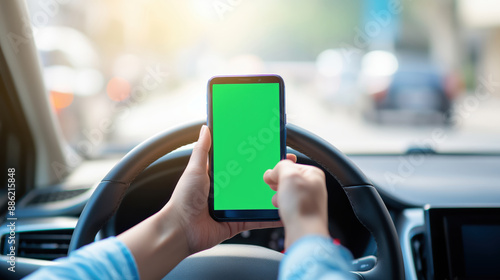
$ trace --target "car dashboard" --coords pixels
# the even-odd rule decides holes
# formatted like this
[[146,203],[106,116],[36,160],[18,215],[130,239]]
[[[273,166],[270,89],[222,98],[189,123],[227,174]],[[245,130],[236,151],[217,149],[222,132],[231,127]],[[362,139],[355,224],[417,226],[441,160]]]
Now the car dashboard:
[[[500,274],[491,265],[489,270],[483,269],[493,262],[500,262],[500,246],[497,238],[490,235],[500,227],[500,189],[498,185],[500,177],[500,159],[499,155],[463,154],[453,154],[441,155],[421,153],[371,158],[366,156],[351,156],[352,160],[361,168],[374,183],[384,199],[388,208],[393,214],[393,218],[399,237],[404,260],[406,279],[500,279]],[[479,237],[484,239],[475,243],[460,232],[470,225],[479,227],[494,226],[482,232],[476,232]],[[479,260],[483,257],[484,262],[478,265],[471,263],[475,267],[467,272],[462,269],[474,257]],[[455,222],[452,227],[446,227],[451,217],[442,213],[449,213]],[[463,247],[468,246],[477,252],[474,256]],[[477,255],[478,248],[483,248],[483,252]]]

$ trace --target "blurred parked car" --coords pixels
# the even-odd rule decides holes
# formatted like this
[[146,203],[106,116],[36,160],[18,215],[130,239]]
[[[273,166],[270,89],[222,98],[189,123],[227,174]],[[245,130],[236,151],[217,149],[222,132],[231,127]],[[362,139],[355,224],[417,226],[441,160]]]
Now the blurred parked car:
[[[385,76],[376,74],[374,78],[366,77],[366,101],[363,112],[363,115],[367,120],[380,123],[408,123],[408,122],[420,124],[449,123],[451,119],[451,114],[453,101],[457,93],[455,87],[449,86],[450,75],[443,74],[436,66],[428,62],[425,59],[413,58],[410,60],[404,60],[399,66],[397,60],[393,72]],[[391,63],[381,61],[378,63]]]

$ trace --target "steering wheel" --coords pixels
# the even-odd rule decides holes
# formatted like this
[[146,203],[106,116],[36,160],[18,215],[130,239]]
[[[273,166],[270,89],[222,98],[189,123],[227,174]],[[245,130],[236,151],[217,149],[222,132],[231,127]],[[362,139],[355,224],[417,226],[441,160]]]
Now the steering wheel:
[[[287,124],[287,146],[299,151],[318,163],[336,179],[346,193],[356,217],[372,233],[377,245],[377,262],[370,271],[352,271],[358,278],[368,280],[385,279],[404,280],[403,260],[398,238],[394,225],[386,207],[378,193],[366,176],[342,153],[329,143],[317,136],[295,125]],[[196,142],[202,123],[203,122],[181,127],[160,133],[146,140],[137,146],[118,162],[99,184],[83,210],[73,234],[69,248],[70,252],[93,242],[97,233],[109,220],[114,215],[133,180],[149,165],[164,155],[182,146]],[[261,279],[276,278],[282,254],[267,248],[248,245],[220,245],[189,257],[182,262],[168,275],[167,279],[178,277],[182,279],[228,279],[239,278],[243,275],[250,279],[257,275]]]

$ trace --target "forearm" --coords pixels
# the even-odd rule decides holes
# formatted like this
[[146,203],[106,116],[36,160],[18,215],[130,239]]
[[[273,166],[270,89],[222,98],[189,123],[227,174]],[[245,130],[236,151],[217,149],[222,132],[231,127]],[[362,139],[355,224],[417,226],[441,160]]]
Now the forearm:
[[188,247],[186,237],[179,224],[173,219],[169,219],[171,209],[168,206],[157,213],[117,237],[127,246],[133,255],[140,275],[141,279],[160,279],[170,272],[177,264],[189,255]]

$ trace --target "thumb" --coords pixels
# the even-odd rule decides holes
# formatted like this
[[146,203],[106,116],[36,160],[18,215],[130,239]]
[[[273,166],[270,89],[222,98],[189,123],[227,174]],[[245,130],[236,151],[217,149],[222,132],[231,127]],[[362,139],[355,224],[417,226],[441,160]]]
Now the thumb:
[[200,134],[198,140],[193,149],[192,154],[189,161],[188,166],[197,166],[205,168],[207,164],[208,160],[208,153],[210,149],[211,145],[210,131],[206,125],[201,126]]

